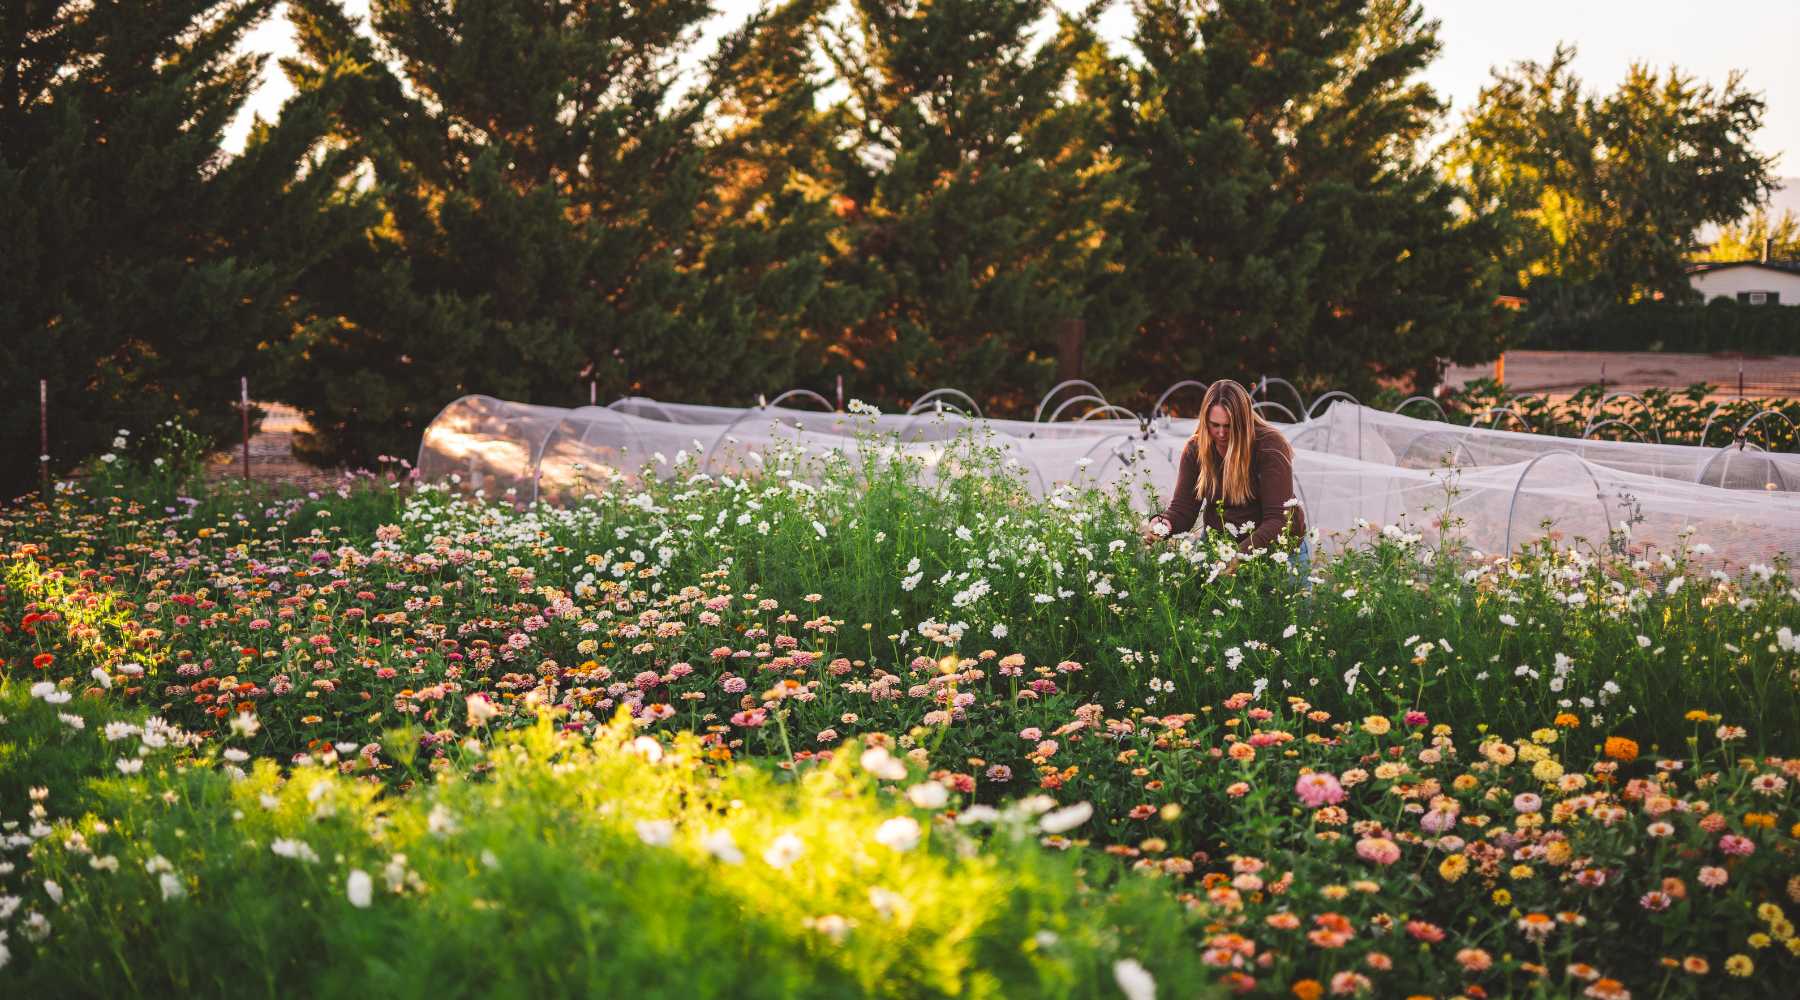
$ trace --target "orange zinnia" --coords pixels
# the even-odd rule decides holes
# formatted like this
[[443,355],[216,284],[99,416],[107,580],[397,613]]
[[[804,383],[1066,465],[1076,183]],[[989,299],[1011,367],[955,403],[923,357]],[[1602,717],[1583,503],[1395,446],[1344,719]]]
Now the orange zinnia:
[[1603,751],[1605,756],[1623,762],[1630,762],[1638,756],[1639,748],[1636,742],[1627,738],[1612,735],[1605,740]]

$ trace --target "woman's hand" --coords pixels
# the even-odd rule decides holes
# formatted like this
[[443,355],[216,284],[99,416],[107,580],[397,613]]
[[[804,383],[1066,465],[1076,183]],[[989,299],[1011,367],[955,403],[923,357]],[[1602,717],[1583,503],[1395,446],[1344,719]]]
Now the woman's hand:
[[1141,532],[1142,541],[1146,544],[1152,544],[1168,538],[1170,526],[1168,522],[1159,515],[1146,522]]

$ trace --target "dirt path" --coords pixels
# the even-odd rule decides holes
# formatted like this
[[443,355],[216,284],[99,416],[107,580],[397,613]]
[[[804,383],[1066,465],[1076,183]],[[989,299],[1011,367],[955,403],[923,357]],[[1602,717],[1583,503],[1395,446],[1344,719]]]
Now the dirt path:
[[[1548,393],[1553,400],[1564,399],[1583,386],[1603,382],[1608,390],[1641,391],[1652,386],[1680,390],[1699,381],[1719,386],[1712,399],[1738,399],[1741,376],[1743,398],[1800,398],[1800,356],[1761,356],[1686,354],[1652,352],[1508,351],[1504,358],[1504,385],[1518,392]],[[1446,371],[1446,385],[1455,387],[1476,379],[1495,377],[1496,364],[1453,367]]]
[[[260,430],[250,441],[250,478],[258,483],[290,485],[309,490],[320,490],[337,485],[342,480],[343,470],[321,469],[305,464],[294,456],[293,447],[297,432],[307,429],[305,419],[293,407],[276,403],[258,403],[268,414],[262,422]],[[210,456],[207,467],[207,478],[214,481],[241,477],[245,473],[242,446]]]

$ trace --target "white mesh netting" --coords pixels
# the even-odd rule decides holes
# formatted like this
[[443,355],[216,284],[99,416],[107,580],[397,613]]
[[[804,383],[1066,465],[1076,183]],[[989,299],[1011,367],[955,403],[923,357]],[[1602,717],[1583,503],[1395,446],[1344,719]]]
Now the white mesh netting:
[[[1500,553],[1541,538],[1668,551],[1694,541],[1711,546],[1713,559],[1743,565],[1795,550],[1800,525],[1800,455],[1766,453],[1741,445],[1713,448],[1571,439],[1421,420],[1322,397],[1312,418],[1273,422],[1294,443],[1297,492],[1323,548],[1349,544],[1370,526],[1396,525],[1435,544],[1448,531],[1482,553]],[[418,465],[420,477],[500,500],[559,503],[646,475],[671,477],[685,461],[706,474],[781,473],[782,456],[837,456],[859,471],[870,461],[910,460],[928,486],[983,464],[1009,465],[1033,493],[1045,496],[1065,484],[1126,488],[1138,510],[1167,499],[1193,418],[1138,419],[1097,393],[1040,406],[1036,421],[981,418],[970,400],[951,389],[923,397],[917,414],[840,413],[781,405],[797,395],[814,407],[830,405],[812,392],[787,393],[765,406],[741,408],[668,403],[633,397],[609,405],[564,409],[469,396],[447,406],[424,433]],[[1264,417],[1288,416],[1283,407],[1263,406]]]

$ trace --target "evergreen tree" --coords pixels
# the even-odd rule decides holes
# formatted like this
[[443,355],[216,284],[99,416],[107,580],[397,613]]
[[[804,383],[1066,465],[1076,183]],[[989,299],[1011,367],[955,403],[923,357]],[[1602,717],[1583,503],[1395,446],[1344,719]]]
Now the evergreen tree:
[[[566,405],[586,401],[589,379],[609,398],[628,393],[744,401],[791,376],[796,346],[780,332],[806,309],[822,278],[822,250],[807,251],[808,228],[782,225],[789,214],[807,215],[804,196],[787,189],[783,167],[758,146],[757,116],[792,113],[787,95],[757,92],[755,81],[729,82],[756,42],[778,50],[753,25],[731,35],[686,88],[679,69],[711,7],[703,0],[667,0],[630,4],[541,0],[374,0],[368,37],[334,0],[300,0],[294,11],[303,56],[287,67],[302,91],[336,67],[354,67],[358,82],[336,126],[342,142],[365,158],[388,217],[312,289],[340,318],[322,325],[302,344],[291,394],[313,420],[316,457],[365,462],[381,451],[410,455],[436,410],[463,392]],[[736,99],[745,119],[714,128],[710,114]]]
[[823,44],[845,96],[831,108],[837,138],[826,151],[843,224],[831,275],[868,298],[860,317],[840,328],[814,331],[849,384],[874,399],[903,399],[943,384],[969,391],[986,405],[1026,411],[1055,379],[1058,324],[1071,319],[1085,321],[1091,357],[1099,358],[1140,319],[1130,306],[1106,295],[1119,239],[1114,228],[1129,190],[1127,170],[1100,147],[1097,115],[1070,94],[1078,63],[1097,47],[1091,26],[1103,3],[1063,17],[1045,0],[851,0],[828,19]]
[[1672,67],[1666,76],[1634,63],[1618,90],[1605,96],[1588,93],[1570,68],[1576,49],[1559,45],[1548,64],[1525,61],[1495,73],[1453,144],[1455,168],[1471,202],[1510,219],[1510,237],[1499,259],[1513,288],[1531,297],[1533,313],[1570,314],[1601,305],[1655,295],[1678,301],[1691,296],[1684,264],[1699,248],[1696,233],[1702,225],[1734,222],[1768,194],[1771,159],[1756,152],[1749,139],[1760,125],[1764,104],[1735,73],[1721,89],[1700,82]]
[[1363,392],[1385,378],[1409,380],[1421,388],[1436,381],[1440,359],[1475,360],[1498,349],[1483,247],[1494,238],[1488,222],[1458,213],[1455,194],[1422,150],[1444,106],[1417,75],[1438,50],[1435,27],[1411,0],[1138,0],[1133,41],[1142,64],[1115,58],[1084,78],[1084,91],[1106,107],[1119,154],[1142,164],[1128,256],[1150,312],[1140,334],[1118,361],[1118,382],[1144,372],[1142,404],[1175,380],[1275,375]]
[[263,57],[234,53],[245,32],[268,14],[275,0],[171,0],[77,3],[22,0],[0,7],[0,270],[0,460],[0,491],[11,497],[37,476],[37,380],[49,380],[52,467],[58,471],[103,450],[120,427],[140,432],[174,415],[214,440],[237,436],[237,376],[264,383],[272,360],[263,348],[289,338],[297,317],[291,290],[308,268],[356,232],[359,205],[340,191],[344,163],[315,150],[335,88],[330,81],[287,107],[278,125],[256,124],[241,155],[229,158],[219,148],[227,125],[240,113],[263,65]]

